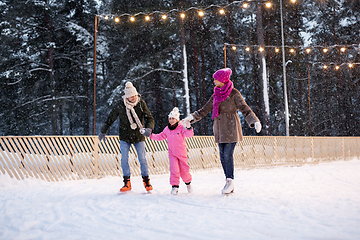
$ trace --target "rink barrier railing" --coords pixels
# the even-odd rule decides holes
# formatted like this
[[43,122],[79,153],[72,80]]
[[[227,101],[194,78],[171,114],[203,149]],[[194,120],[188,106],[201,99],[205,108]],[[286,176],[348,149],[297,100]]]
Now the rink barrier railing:
[[[122,176],[121,163],[121,154],[119,148],[119,136],[107,136],[105,141],[99,143],[98,136],[0,136],[0,173],[9,175],[18,179],[22,179],[30,177],[51,181],[99,178],[107,176]],[[238,168],[246,168],[281,165],[297,165],[318,163],[324,161],[331,161],[348,160],[360,157],[360,137],[263,137],[244,137],[244,141],[237,143],[234,153],[234,165]],[[212,136],[195,136],[187,139],[189,164],[192,171],[203,169],[221,168],[218,147]],[[164,174],[169,172],[168,154],[166,141],[154,141],[146,138],[146,152],[150,175],[157,174]],[[140,168],[135,148],[132,144],[129,155],[129,160],[132,176],[140,176]]]

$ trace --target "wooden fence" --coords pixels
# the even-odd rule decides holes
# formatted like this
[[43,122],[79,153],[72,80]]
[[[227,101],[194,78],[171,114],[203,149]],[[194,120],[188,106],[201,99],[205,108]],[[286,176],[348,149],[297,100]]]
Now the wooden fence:
[[[122,176],[121,163],[121,154],[119,148],[119,140],[117,136],[107,136],[107,141],[99,143],[98,136],[0,136],[0,174],[7,174],[18,179],[32,177],[50,181],[77,179],[98,178],[109,176]],[[244,141],[236,145],[234,156],[234,167],[248,168],[252,167],[282,165],[298,165],[323,161],[347,160],[360,157],[360,137],[244,137]],[[192,171],[200,169],[221,168],[219,157],[218,147],[211,136],[197,136],[187,139],[189,163]],[[145,142],[150,175],[155,174],[164,174],[169,172],[168,154],[166,141],[153,141],[148,138]],[[129,155],[130,168],[133,176],[141,175],[135,149],[132,145]]]

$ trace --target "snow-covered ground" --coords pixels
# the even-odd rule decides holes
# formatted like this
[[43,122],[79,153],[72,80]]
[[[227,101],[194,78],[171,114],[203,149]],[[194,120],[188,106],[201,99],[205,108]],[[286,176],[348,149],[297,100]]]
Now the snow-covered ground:
[[235,193],[228,197],[220,195],[224,182],[222,170],[214,170],[193,172],[193,194],[187,194],[185,185],[181,183],[179,196],[173,196],[169,194],[171,188],[168,182],[169,175],[151,176],[151,182],[155,189],[153,194],[142,194],[144,190],[140,177],[132,177],[133,192],[121,196],[118,191],[122,184],[120,177],[108,177],[103,179],[54,182],[49,182],[33,179],[18,180],[12,179],[7,175],[0,174],[0,239],[122,239],[126,240],[143,239],[261,239],[360,239],[360,158],[349,161],[323,163],[316,165],[306,165],[299,167],[283,167],[248,169],[237,169],[235,175]]

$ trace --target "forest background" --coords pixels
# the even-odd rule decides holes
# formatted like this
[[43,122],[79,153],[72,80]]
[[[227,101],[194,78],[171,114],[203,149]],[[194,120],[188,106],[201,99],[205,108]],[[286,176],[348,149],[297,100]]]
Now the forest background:
[[[167,124],[168,114],[174,106],[178,106],[185,117],[187,112],[185,98],[186,90],[189,90],[191,112],[201,108],[213,92],[212,73],[225,66],[224,47],[226,45],[226,63],[233,71],[232,80],[249,105],[262,121],[263,127],[262,135],[282,136],[286,134],[283,68],[282,54],[280,1],[270,0],[272,6],[267,8],[264,1],[233,1],[145,0],[62,0],[0,0],[0,26],[2,47],[0,51],[0,135],[93,135],[94,96],[96,100],[95,134],[98,134],[112,105],[120,99],[126,81],[131,81],[146,102],[156,121],[155,133],[160,132]],[[360,136],[360,0],[354,0],[283,0],[283,14],[287,88],[290,123],[290,136]],[[212,135],[211,113],[206,119],[195,124],[195,135]],[[96,90],[94,95],[94,67],[95,19],[97,19],[96,60]],[[186,56],[188,88],[184,85],[184,56]],[[256,135],[245,123],[244,130],[245,135]],[[119,134],[116,123],[107,134]],[[263,81],[263,67],[266,66],[266,82]],[[203,8],[205,15],[201,17],[197,13]],[[183,20],[179,15],[183,12],[187,14]],[[149,21],[144,20],[147,15],[151,17]],[[115,22],[115,17],[119,17],[120,22]],[[135,21],[130,20],[131,15],[135,17]],[[245,119],[240,114],[243,125]],[[244,3],[250,4],[245,9]],[[223,8],[225,13],[218,13]],[[265,51],[258,51],[261,46]],[[168,18],[162,19],[164,13]],[[266,65],[261,61],[264,57]]]

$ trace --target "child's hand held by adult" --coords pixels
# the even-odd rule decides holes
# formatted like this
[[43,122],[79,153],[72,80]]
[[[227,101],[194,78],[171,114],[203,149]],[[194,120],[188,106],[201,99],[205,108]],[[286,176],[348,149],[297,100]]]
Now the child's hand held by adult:
[[140,133],[146,137],[150,137],[151,133],[152,133],[152,129],[150,128],[141,128],[140,131]]
[[184,119],[182,120],[186,122],[186,121],[190,122],[195,119],[194,118],[191,113],[189,116],[188,116]]

